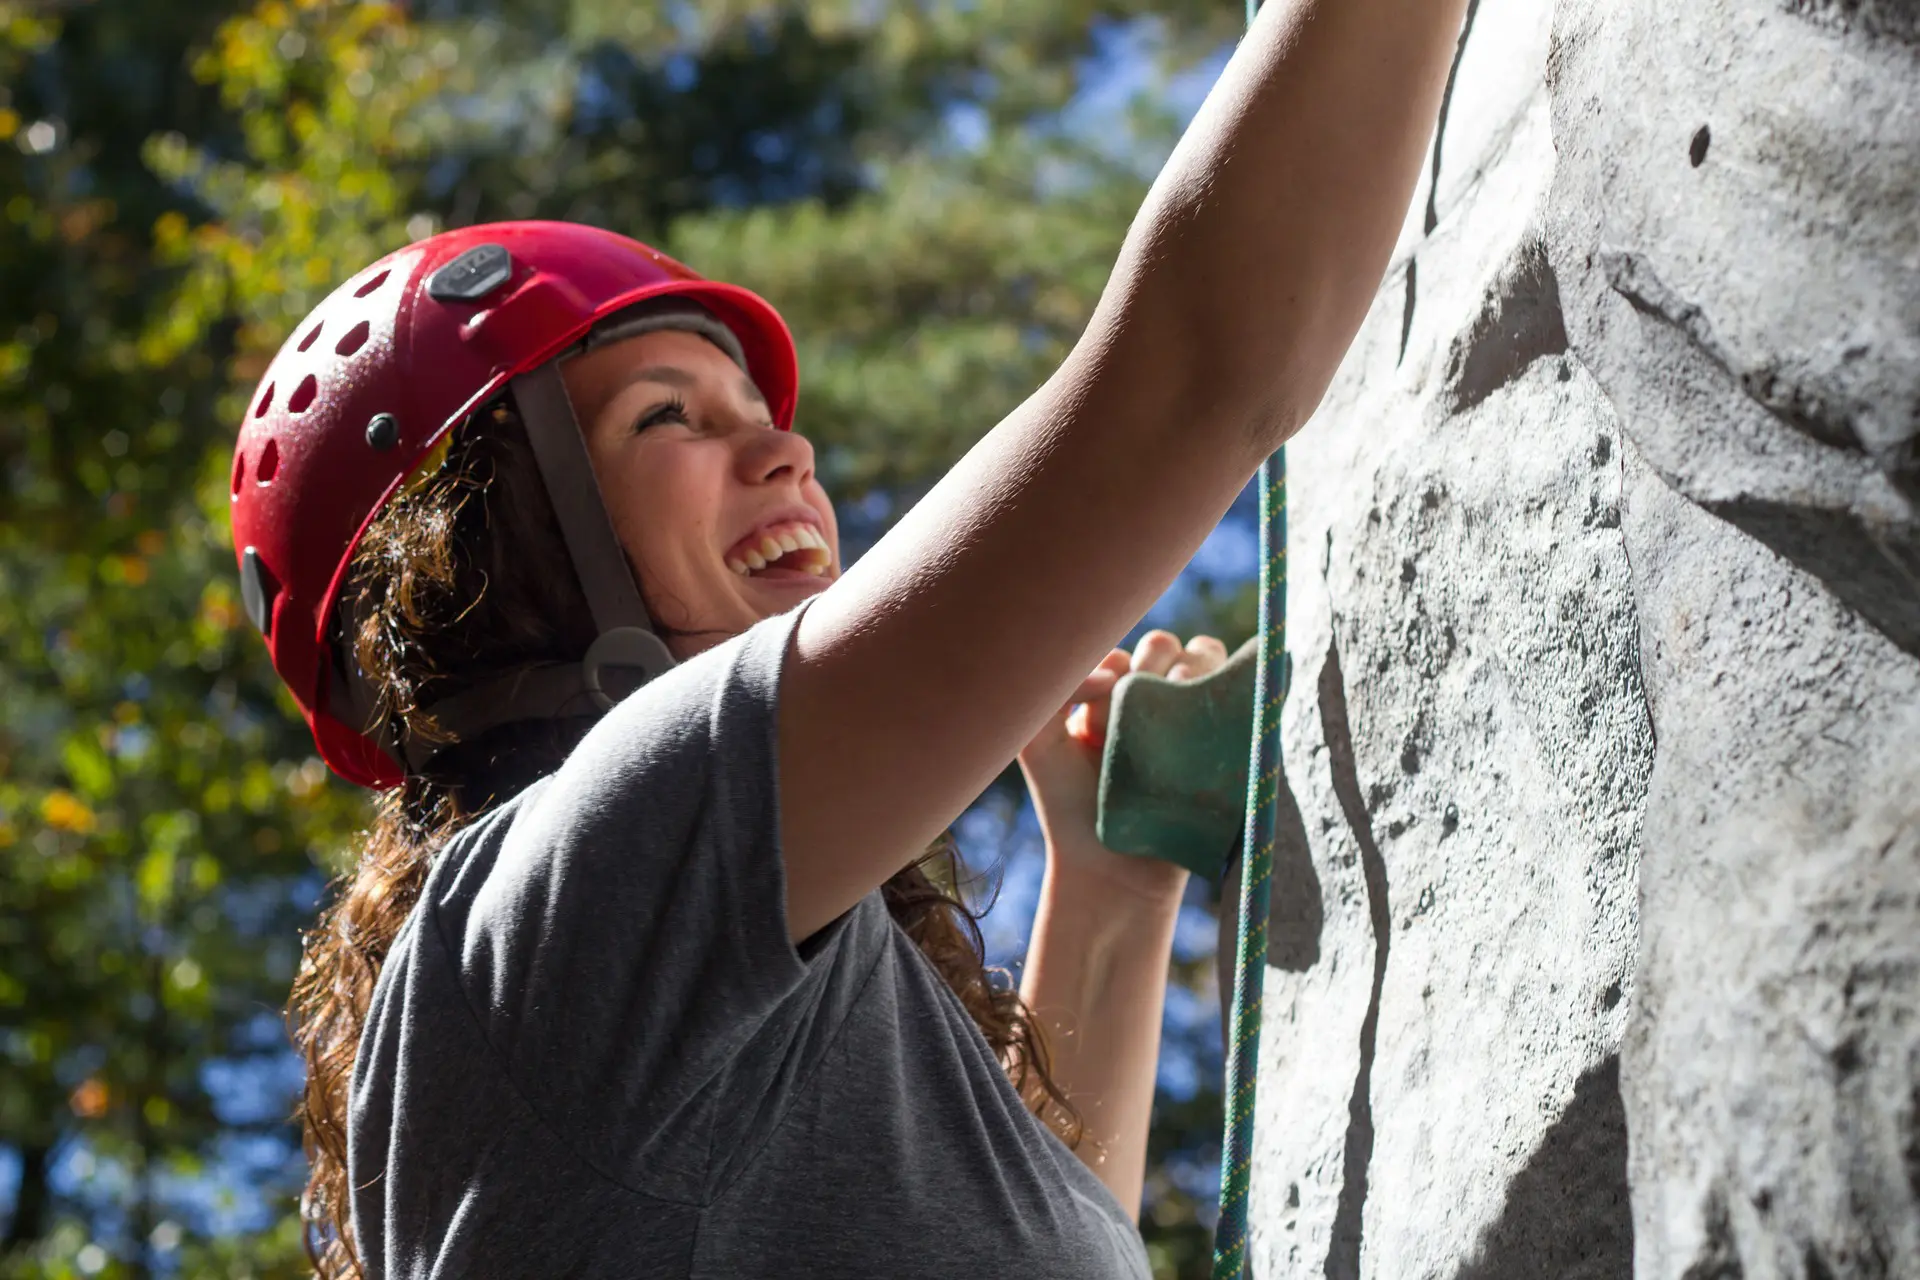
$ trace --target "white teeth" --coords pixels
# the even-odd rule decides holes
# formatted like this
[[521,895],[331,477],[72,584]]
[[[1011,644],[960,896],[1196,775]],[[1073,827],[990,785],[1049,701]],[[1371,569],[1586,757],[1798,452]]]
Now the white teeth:
[[832,550],[823,534],[812,526],[803,522],[798,522],[761,534],[757,548],[740,553],[738,557],[727,559],[728,569],[745,577],[767,567],[783,556],[802,551],[812,552],[796,566],[815,576],[828,576],[831,571]]

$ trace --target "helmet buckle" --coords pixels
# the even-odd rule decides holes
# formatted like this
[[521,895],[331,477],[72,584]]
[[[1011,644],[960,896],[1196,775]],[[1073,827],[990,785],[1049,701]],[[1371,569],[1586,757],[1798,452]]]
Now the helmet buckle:
[[[637,627],[621,626],[602,632],[589,648],[581,664],[584,681],[588,694],[601,711],[608,710],[620,699],[674,666],[676,661],[657,633]],[[631,683],[619,681],[624,687],[609,692],[604,681],[604,673],[610,668],[639,669],[641,678]]]

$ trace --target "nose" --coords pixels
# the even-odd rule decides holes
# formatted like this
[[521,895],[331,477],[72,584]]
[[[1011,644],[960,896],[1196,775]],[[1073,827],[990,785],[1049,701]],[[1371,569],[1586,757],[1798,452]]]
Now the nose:
[[760,485],[789,480],[797,485],[804,484],[815,476],[815,458],[812,443],[798,433],[770,427],[761,427],[745,434],[737,455],[740,480],[751,485]]

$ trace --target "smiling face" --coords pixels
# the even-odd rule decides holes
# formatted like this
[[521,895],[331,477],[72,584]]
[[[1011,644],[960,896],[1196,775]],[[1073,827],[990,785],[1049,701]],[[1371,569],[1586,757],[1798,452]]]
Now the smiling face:
[[813,448],[802,436],[777,429],[756,387],[722,350],[694,332],[662,330],[613,343],[566,362],[562,376],[584,434],[609,516],[641,584],[644,601],[676,658],[684,659],[824,589],[840,572],[834,511],[815,474]]

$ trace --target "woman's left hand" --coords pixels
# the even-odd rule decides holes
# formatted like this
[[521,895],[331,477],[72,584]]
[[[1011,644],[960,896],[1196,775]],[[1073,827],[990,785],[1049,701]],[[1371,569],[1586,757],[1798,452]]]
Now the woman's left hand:
[[1131,656],[1123,649],[1112,650],[1018,756],[1036,807],[1054,872],[1073,881],[1114,890],[1161,908],[1179,902],[1190,873],[1182,866],[1152,858],[1117,854],[1101,846],[1094,829],[1100,763],[1112,693],[1120,677],[1131,672],[1146,672],[1182,681],[1198,678],[1220,667],[1228,657],[1223,643],[1214,637],[1201,635],[1184,644],[1174,634],[1157,629],[1144,635]]

